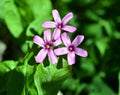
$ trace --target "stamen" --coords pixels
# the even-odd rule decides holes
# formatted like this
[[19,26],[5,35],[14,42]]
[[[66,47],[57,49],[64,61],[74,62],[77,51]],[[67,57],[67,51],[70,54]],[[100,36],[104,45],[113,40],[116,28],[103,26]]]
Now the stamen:
[[50,45],[47,44],[46,47],[48,49],[50,49]]
[[61,29],[63,27],[60,25],[58,25],[58,28]]
[[74,46],[69,46],[68,50],[70,51],[74,51]]
[[63,26],[62,23],[59,23],[57,26],[57,28],[62,29]]
[[71,47],[68,49],[71,51],[74,49]]

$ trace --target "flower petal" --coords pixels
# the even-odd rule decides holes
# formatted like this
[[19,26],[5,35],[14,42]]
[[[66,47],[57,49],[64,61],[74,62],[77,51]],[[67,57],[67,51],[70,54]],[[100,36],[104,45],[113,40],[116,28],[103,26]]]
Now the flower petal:
[[45,58],[47,54],[47,50],[43,49],[41,49],[35,58],[36,62],[38,63],[43,62],[43,61]]
[[88,52],[85,50],[80,48],[76,48],[75,51],[76,54],[82,57],[87,57],[88,56]]
[[49,42],[50,40],[51,42],[51,33],[50,29],[48,29],[44,31],[44,40]]
[[51,48],[48,52],[48,56],[49,56],[51,62],[54,64],[58,62],[58,61],[57,57]]
[[75,46],[77,46],[83,41],[84,37],[83,35],[80,35],[76,36],[77,37],[73,40],[72,44]]
[[59,38],[60,38],[60,36],[61,30],[57,28],[56,28],[53,33],[53,37],[55,41],[56,40]]
[[42,38],[37,35],[35,35],[33,39],[33,42],[38,45],[43,47],[44,42]]
[[68,53],[68,51],[66,47],[61,47],[63,48],[58,48],[54,50],[55,54],[58,55],[63,55]]
[[55,22],[60,23],[61,23],[61,19],[58,11],[56,9],[52,11],[53,17],[55,21]]
[[58,39],[53,42],[53,45],[56,46],[60,45],[62,43],[61,38],[60,36]]
[[70,65],[75,64],[75,52],[69,52],[67,56],[68,64]]
[[63,25],[64,25],[70,20],[73,18],[73,13],[71,12],[67,14],[62,20]]
[[70,32],[75,32],[76,31],[76,27],[67,25],[66,24],[63,28],[62,26],[62,30]]
[[46,21],[42,23],[42,26],[45,28],[55,28],[56,27],[56,23],[51,21]]
[[62,35],[62,40],[64,44],[66,47],[70,45],[71,43],[70,39],[67,33],[64,32]]

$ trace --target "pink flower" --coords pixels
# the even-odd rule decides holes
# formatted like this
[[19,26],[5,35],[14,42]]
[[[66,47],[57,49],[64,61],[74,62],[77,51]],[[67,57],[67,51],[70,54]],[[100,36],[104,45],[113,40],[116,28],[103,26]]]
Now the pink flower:
[[50,60],[53,64],[56,63],[58,62],[56,61],[58,61],[56,56],[52,48],[53,46],[57,46],[57,45],[61,44],[61,40],[59,39],[53,42],[51,39],[51,32],[48,28],[48,30],[45,30],[44,33],[44,40],[40,37],[36,35],[35,37],[34,35],[33,42],[43,48],[39,51],[39,52],[35,58],[36,62],[38,63],[43,62],[47,54],[48,54],[48,56]]
[[84,36],[83,35],[79,35],[74,39],[72,43],[71,42],[69,36],[68,37],[67,33],[63,33],[62,36],[62,40],[64,44],[66,47],[59,48],[54,50],[54,51],[56,55],[60,55],[69,54],[67,56],[68,64],[71,65],[75,63],[75,54],[82,57],[87,57],[88,54],[87,51],[77,47],[80,43],[81,45],[82,40],[83,42]]
[[71,12],[69,13],[61,20],[60,16],[57,10],[53,10],[52,12],[53,16],[55,22],[49,21],[45,21],[42,25],[43,27],[48,28],[55,28],[53,35],[55,40],[58,38],[59,38],[61,31],[62,30],[70,32],[72,32],[76,31],[76,28],[72,26],[66,25],[68,21],[72,19],[73,18],[73,14]]

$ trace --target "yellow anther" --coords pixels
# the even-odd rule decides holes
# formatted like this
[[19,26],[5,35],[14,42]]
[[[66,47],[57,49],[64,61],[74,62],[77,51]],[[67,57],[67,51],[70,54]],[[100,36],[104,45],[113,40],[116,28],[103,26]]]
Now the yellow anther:
[[63,27],[60,25],[58,25],[58,28],[61,29]]
[[50,45],[46,45],[46,48],[49,49],[50,47]]
[[71,51],[74,49],[71,47],[68,49]]

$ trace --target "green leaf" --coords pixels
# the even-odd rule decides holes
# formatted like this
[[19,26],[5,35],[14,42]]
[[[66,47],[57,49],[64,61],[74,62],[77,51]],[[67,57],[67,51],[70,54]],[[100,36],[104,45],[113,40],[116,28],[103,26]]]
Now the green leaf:
[[36,70],[35,66],[33,66],[27,65],[26,76],[26,88],[29,94],[30,95],[38,95],[38,92],[34,82],[34,75]]
[[18,64],[18,62],[10,60],[8,61],[6,61],[0,62],[0,76],[1,76],[10,71],[11,70],[13,70]]
[[91,20],[96,21],[98,21],[100,18],[96,13],[90,10],[86,10],[85,15],[85,16]]
[[24,73],[26,72],[26,68],[24,66],[20,66],[18,67],[10,73],[10,74],[7,85],[7,94],[10,95],[26,95],[24,85],[25,87],[25,78]]
[[113,91],[106,83],[102,82],[104,81],[98,76],[97,76],[93,78],[93,81],[91,85],[89,86],[88,87],[89,92],[90,94],[88,95],[118,95],[114,92]]
[[[85,58],[81,59],[81,65],[80,63],[81,70],[82,71],[78,74],[82,77],[80,78],[90,76],[95,74],[95,68],[94,64],[93,64],[91,59],[86,58],[84,59]],[[84,73],[84,74],[83,75],[83,73]]]
[[33,58],[33,52],[30,52],[29,54],[28,52],[23,61],[23,64],[18,66],[12,71],[10,72],[7,83],[7,87],[6,91],[7,89],[7,94],[10,95],[35,95],[33,94],[38,95],[38,93],[36,87],[34,83],[34,76],[36,69],[36,65],[30,65],[28,64],[30,59],[31,59],[32,56]]
[[[52,62],[49,66],[45,67],[44,67],[43,63],[40,63],[37,68],[37,70],[34,77],[35,81],[35,85],[36,85],[38,91],[38,95],[56,95],[60,87],[60,86],[69,75],[70,77],[70,71],[71,71],[69,67],[70,66],[65,66],[59,69],[57,68],[57,64],[52,64]],[[61,61],[66,63],[62,63],[64,64],[67,64],[67,62],[65,61]]]
[[17,66],[18,62],[12,61],[3,61],[5,62],[0,62],[0,92],[6,91],[7,82],[9,74],[10,70],[11,71]]
[[42,25],[43,21],[52,19],[51,18],[51,16],[49,16],[53,13],[51,13],[52,9],[52,6],[50,0],[32,0],[30,1],[26,1],[30,7],[34,17],[34,19],[30,24],[27,29],[26,35],[29,36],[33,36],[34,34],[32,30],[31,32],[32,28],[36,33],[37,34],[41,35],[40,34],[42,33],[43,29],[41,23]]
[[101,38],[98,40],[96,40],[95,44],[99,51],[102,57],[103,55],[104,57],[105,52],[108,47],[108,44],[107,44],[109,40],[108,38]]
[[45,16],[45,18],[48,17],[48,14],[51,13],[52,7],[51,1],[49,0],[32,0],[28,1],[26,0],[27,3],[30,7],[33,13],[35,19],[36,18],[40,18]]
[[103,26],[106,32],[109,36],[112,36],[113,32],[112,26],[110,22],[106,20],[101,20],[98,22],[102,25],[100,26]]
[[[28,27],[26,33],[27,36],[35,36],[33,35],[37,34],[41,35],[43,31],[43,29],[41,25],[45,19],[44,17],[42,18],[41,16],[41,19],[39,18],[35,20],[32,22],[31,23]],[[32,32],[32,30],[33,30],[33,31]]]
[[118,31],[114,31],[114,38],[119,39],[120,39],[120,32]]
[[93,23],[93,24],[86,25],[85,30],[83,31],[85,31],[87,35],[94,36],[96,38],[101,36],[102,34],[102,29],[101,25],[97,23]]
[[[4,4],[4,0],[1,0],[0,3],[0,10],[4,10],[4,6],[3,8]],[[0,20],[2,18],[3,20],[3,11],[0,11]]]
[[5,23],[7,24],[8,29],[9,29],[11,34],[16,38],[18,38],[21,34],[23,32],[23,28],[20,15],[17,8],[14,3],[14,0],[4,0],[4,6],[3,4],[4,10],[3,11]]

